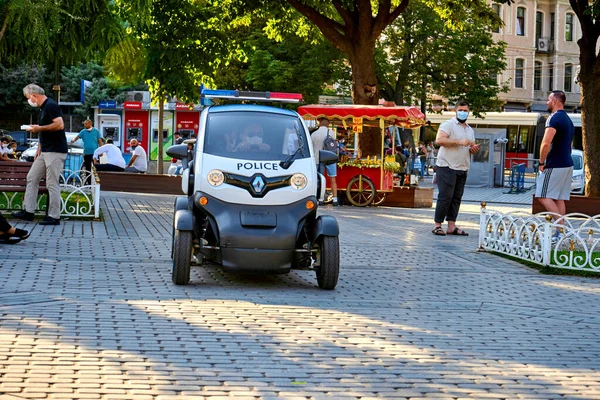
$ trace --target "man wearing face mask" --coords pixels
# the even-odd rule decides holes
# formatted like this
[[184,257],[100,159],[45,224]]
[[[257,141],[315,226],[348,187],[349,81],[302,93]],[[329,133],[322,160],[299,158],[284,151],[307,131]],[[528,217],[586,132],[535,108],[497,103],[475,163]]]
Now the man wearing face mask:
[[132,139],[130,142],[132,153],[132,157],[129,162],[124,172],[141,173],[147,173],[147,158],[146,153],[142,146],[141,147],[136,139]]
[[[94,128],[91,120],[87,118],[84,122],[84,129],[80,131],[78,135],[74,137],[70,142],[73,143],[79,139],[82,139],[84,147],[84,167],[88,173],[91,172],[91,168],[93,157],[95,150],[103,145],[100,132],[95,128]],[[85,185],[89,185],[89,174],[85,181]]]
[[0,140],[0,161],[11,161],[10,157],[9,156],[9,150],[8,145],[9,141],[8,138],[4,137]]
[[38,133],[39,141],[38,149],[33,163],[27,176],[27,184],[22,210],[12,214],[18,218],[28,221],[32,221],[34,216],[39,188],[40,181],[45,175],[49,198],[48,213],[40,223],[42,225],[60,225],[60,189],[59,180],[67,155],[68,149],[61,109],[55,101],[45,96],[44,89],[34,84],[29,84],[22,90],[31,107],[40,107],[38,125],[31,125],[28,130],[34,133]]
[[[475,142],[473,129],[466,123],[469,113],[468,104],[464,101],[459,101],[456,105],[456,117],[441,124],[437,133],[436,142],[440,147],[436,164],[436,171],[438,190],[438,199],[436,205],[433,234],[443,236],[448,235],[468,236],[468,233],[456,226],[456,222],[467,177],[467,172],[470,166],[470,155],[476,153],[480,148]],[[448,224],[447,230],[443,231],[442,224],[446,220]]]
[[[564,110],[564,104],[567,96],[561,91],[553,91],[548,97],[548,110],[551,114],[547,120],[544,135],[541,143],[539,159],[539,175],[536,182],[536,196],[547,211],[557,214],[552,216],[556,220],[566,213],[566,202],[570,199],[571,184],[573,173],[573,161],[571,155],[571,149],[574,133],[574,126],[570,118]],[[552,237],[553,243],[559,242],[562,234],[557,230]],[[561,219],[558,224],[565,224]]]

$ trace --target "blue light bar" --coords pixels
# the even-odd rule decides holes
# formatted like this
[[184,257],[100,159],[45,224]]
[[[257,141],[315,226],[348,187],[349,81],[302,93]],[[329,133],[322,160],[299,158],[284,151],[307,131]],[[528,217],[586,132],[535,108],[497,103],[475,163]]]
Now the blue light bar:
[[214,98],[227,99],[256,101],[279,102],[296,103],[303,99],[301,94],[273,92],[256,92],[232,90],[218,90],[202,89],[201,94],[201,98]]

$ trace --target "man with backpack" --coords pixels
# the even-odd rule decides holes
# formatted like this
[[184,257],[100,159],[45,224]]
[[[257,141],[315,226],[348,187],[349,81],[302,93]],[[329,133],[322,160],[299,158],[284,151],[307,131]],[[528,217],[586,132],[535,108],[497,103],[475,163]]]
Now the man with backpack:
[[311,134],[314,156],[318,171],[323,175],[327,170],[327,175],[330,180],[334,207],[339,205],[337,194],[337,182],[336,184],[337,167],[336,163],[328,165],[320,164],[319,155],[319,150],[329,150],[339,155],[338,145],[335,132],[328,128],[329,124],[329,120],[326,118],[321,118],[319,121],[320,127]]

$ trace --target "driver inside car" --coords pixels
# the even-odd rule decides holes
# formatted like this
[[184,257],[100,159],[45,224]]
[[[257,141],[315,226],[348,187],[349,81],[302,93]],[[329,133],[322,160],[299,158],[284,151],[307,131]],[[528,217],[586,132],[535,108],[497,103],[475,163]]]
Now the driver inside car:
[[268,151],[270,150],[270,146],[262,141],[263,135],[263,131],[261,126],[257,124],[252,124],[247,126],[241,134],[240,138],[241,142],[236,146],[235,151],[252,151],[250,150]]

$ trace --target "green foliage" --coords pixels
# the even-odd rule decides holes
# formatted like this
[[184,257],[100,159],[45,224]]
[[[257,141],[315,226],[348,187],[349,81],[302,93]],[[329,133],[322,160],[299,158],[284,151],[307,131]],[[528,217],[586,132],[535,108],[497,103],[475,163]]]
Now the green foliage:
[[0,64],[0,107],[10,106],[19,104],[23,106],[23,110],[27,107],[31,109],[27,104],[26,98],[23,94],[23,88],[30,83],[35,83],[43,87],[47,93],[51,93],[51,85],[46,84],[49,80],[45,67],[35,64],[31,64],[22,63],[12,68]]
[[255,20],[250,26],[244,26],[237,29],[236,39],[240,44],[240,53],[244,57],[232,56],[226,67],[217,68],[214,77],[215,85],[220,88],[234,88],[261,91],[278,91],[302,93],[306,102],[316,102],[323,91],[326,84],[342,80],[350,81],[346,62],[342,54],[325,41],[319,32],[314,32],[316,37],[305,38],[292,33],[281,34],[282,41],[278,42],[268,37],[264,29],[264,21]]
[[77,102],[80,101],[81,79],[90,81],[103,79],[103,67],[93,62],[89,63],[78,63],[77,65],[69,67],[63,67],[61,70],[61,101]]
[[[506,83],[498,84],[496,76],[506,68],[504,57],[505,43],[493,43],[491,30],[498,22],[480,9],[463,10],[454,10],[451,6],[445,13],[430,7],[427,1],[413,0],[408,8],[388,30],[381,41],[377,52],[378,68],[378,79],[383,88],[382,93],[383,97],[401,104],[408,102],[412,99],[423,100],[433,93],[452,100],[466,99],[475,113],[497,110],[500,104],[497,98],[497,93],[508,89]],[[463,24],[448,18],[456,18],[458,13],[471,23]],[[427,103],[430,110],[432,103]]]
[[101,57],[104,50],[121,39],[123,32],[121,24],[115,17],[115,6],[112,0],[4,0],[0,5],[0,14],[2,21],[6,20],[7,26],[3,36],[0,36],[0,59],[4,64],[13,65],[25,60],[43,62],[52,62],[56,64],[70,64],[85,59]]

